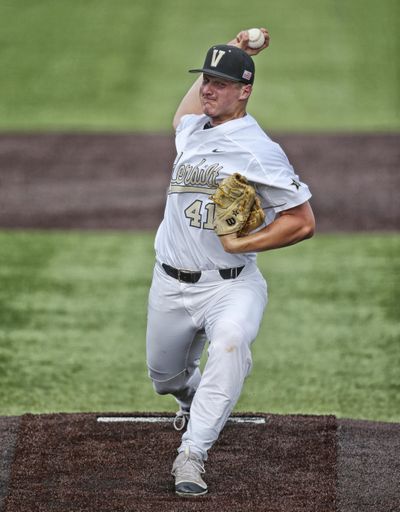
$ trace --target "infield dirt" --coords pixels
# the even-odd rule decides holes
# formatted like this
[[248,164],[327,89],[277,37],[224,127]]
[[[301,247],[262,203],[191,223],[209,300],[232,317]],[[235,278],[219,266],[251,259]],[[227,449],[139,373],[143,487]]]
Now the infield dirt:
[[52,414],[48,415],[27,415],[17,418],[0,418],[0,431],[8,435],[0,437],[1,452],[15,455],[2,462],[0,506],[1,512],[55,511],[60,512],[170,511],[301,512],[396,512],[400,501],[399,481],[400,425],[336,419],[332,416],[285,416],[262,414],[256,415],[265,418],[265,424],[228,424],[211,452],[206,467],[206,477],[210,494],[196,499],[179,498],[174,494],[171,468],[180,436],[169,423],[98,423],[96,414]]
[[[165,199],[175,153],[172,135],[148,134],[2,134],[0,140],[0,227],[10,228],[113,229],[155,229],[162,218]],[[318,231],[400,230],[400,203],[396,194],[400,184],[400,134],[306,135],[277,135],[272,137],[283,146],[300,177],[310,186],[313,196],[311,202],[316,215]]]

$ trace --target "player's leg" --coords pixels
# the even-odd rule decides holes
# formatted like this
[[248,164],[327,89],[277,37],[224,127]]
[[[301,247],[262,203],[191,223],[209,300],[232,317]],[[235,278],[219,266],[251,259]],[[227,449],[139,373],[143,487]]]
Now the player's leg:
[[190,395],[190,399],[184,402],[176,397],[175,397],[180,409],[177,412],[173,423],[175,430],[180,431],[184,430],[189,420],[190,414],[190,408],[194,393],[197,389],[199,385],[201,377],[200,366],[201,355],[202,355],[207,339],[204,330],[198,332],[192,342],[188,357],[187,370],[187,385],[190,386],[191,391]]
[[156,267],[149,296],[146,344],[149,375],[158,394],[173,394],[182,409],[189,410],[193,397],[201,378],[199,364],[205,341],[204,335],[194,323],[192,318],[183,305],[179,282],[163,274],[161,270]]
[[240,395],[246,377],[251,370],[252,360],[250,347],[257,334],[261,322],[267,299],[265,282],[258,271],[244,281],[231,282],[224,284],[219,296],[210,306],[207,332],[210,342],[208,359],[198,388],[192,403],[190,420],[187,431],[183,436],[180,451],[188,447],[205,460],[207,456],[207,452],[217,439]]

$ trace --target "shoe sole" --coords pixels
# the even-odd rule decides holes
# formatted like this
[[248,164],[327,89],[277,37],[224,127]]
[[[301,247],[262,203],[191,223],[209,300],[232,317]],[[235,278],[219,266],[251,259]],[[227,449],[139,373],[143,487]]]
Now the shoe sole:
[[183,497],[196,497],[205,495],[208,491],[208,489],[205,490],[200,492],[193,493],[183,492],[181,492],[176,490],[175,492],[178,496]]

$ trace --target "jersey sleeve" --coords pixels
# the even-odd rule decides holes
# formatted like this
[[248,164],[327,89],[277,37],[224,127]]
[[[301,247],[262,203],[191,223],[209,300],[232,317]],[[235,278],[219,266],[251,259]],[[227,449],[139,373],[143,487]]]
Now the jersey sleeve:
[[295,172],[286,155],[280,146],[275,143],[270,143],[266,149],[259,157],[254,157],[250,163],[246,174],[251,182],[252,180],[256,186],[257,192],[261,197],[263,209],[276,213],[298,206],[304,203],[312,196],[308,186],[300,180],[299,176]]
[[182,116],[178,125],[176,128],[176,134],[178,134],[186,129],[186,128],[197,125],[197,124],[201,118],[206,117],[202,115],[199,115],[201,116],[194,114],[187,114]]

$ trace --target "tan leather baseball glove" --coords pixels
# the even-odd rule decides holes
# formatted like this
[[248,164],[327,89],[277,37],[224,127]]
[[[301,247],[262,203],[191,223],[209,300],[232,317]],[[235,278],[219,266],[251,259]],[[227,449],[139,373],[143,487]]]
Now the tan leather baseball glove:
[[214,221],[214,230],[219,236],[237,232],[239,236],[244,236],[261,225],[264,220],[265,216],[255,192],[254,188],[249,184],[247,179],[239,173],[234,174],[222,180],[214,194],[210,197],[216,205]]
[[245,236],[249,234],[249,233],[257,228],[262,225],[265,219],[265,214],[262,208],[261,209],[261,204],[259,199],[256,195],[254,203],[250,212],[250,214],[245,224],[239,233],[239,236]]

